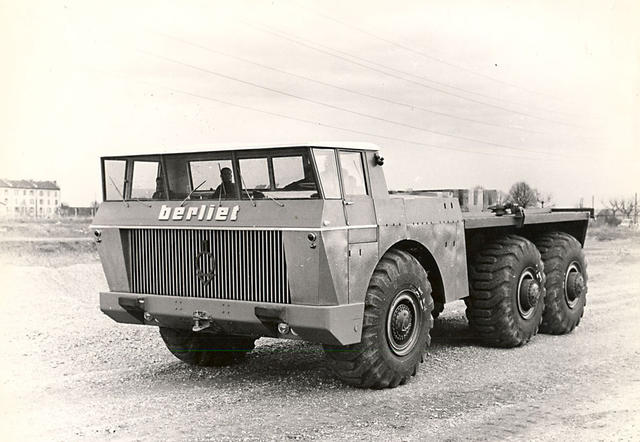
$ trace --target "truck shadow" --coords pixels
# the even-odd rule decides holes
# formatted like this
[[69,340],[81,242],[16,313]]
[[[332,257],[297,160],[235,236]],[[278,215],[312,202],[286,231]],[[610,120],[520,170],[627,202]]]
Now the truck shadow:
[[473,332],[469,327],[464,314],[454,313],[450,314],[444,314],[434,321],[434,325],[431,331],[431,347],[442,348],[450,347],[473,346],[484,346],[482,342]]
[[[285,387],[288,391],[297,392],[316,390],[332,390],[346,386],[335,378],[328,365],[321,345],[300,341],[291,341],[263,338],[257,341],[257,346],[242,362],[226,367],[192,367],[176,360],[149,368],[153,373],[155,380],[169,385],[182,383],[186,381],[193,385],[220,388],[241,388],[261,386],[266,389],[270,386]],[[447,353],[447,348],[469,346],[482,346],[481,342],[471,332],[463,315],[452,312],[437,319],[431,332],[432,340],[429,353]]]

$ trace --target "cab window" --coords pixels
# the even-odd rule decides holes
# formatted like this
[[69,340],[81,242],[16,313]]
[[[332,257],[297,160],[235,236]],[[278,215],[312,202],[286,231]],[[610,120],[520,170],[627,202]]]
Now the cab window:
[[345,196],[367,195],[367,192],[364,171],[361,153],[357,152],[339,152],[341,172],[344,192]]
[[162,179],[159,173],[160,169],[158,161],[134,161],[133,166],[133,174],[131,192],[131,198],[144,199],[152,199],[157,192],[163,193],[163,186]]
[[105,200],[108,201],[120,200],[124,199],[124,189],[126,165],[126,160],[104,160],[104,178]]
[[325,199],[338,199],[341,197],[338,173],[334,150],[330,149],[313,149],[315,159],[318,170],[319,177],[323,188]]
[[238,199],[238,194],[236,184],[234,178],[232,160],[205,160],[203,161],[193,161],[189,162],[189,167],[191,179],[191,187],[193,190],[193,198],[198,199]]

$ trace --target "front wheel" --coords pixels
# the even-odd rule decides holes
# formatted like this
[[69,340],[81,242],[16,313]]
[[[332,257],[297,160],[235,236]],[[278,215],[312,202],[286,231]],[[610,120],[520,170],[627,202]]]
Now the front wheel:
[[210,333],[160,327],[160,335],[171,353],[180,360],[191,365],[202,366],[227,366],[244,358],[245,354],[254,349],[255,338],[240,336],[215,335]]
[[367,388],[393,388],[408,381],[410,377],[416,374],[418,366],[423,360],[426,347],[430,341],[429,332],[433,324],[431,313],[433,306],[431,295],[431,287],[424,269],[416,259],[408,253],[400,250],[391,250],[384,255],[376,267],[367,289],[361,343],[346,346],[324,345],[324,349],[332,369],[341,380],[350,385]]

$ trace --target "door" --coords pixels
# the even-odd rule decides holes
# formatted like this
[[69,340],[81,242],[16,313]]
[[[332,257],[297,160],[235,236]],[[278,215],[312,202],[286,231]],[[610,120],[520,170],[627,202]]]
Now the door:
[[362,152],[346,151],[339,151],[339,158],[343,192],[343,202],[345,209],[346,222],[349,227],[349,243],[357,243],[377,241],[377,232],[375,215],[373,201],[366,177]]

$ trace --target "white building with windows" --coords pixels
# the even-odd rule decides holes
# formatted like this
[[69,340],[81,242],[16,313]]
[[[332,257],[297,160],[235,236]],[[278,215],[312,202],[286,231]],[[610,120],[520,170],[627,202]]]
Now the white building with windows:
[[44,218],[58,215],[61,202],[60,199],[60,188],[55,181],[15,180],[0,179],[0,217],[40,217]]

